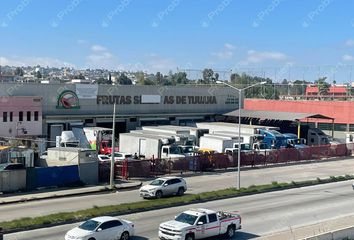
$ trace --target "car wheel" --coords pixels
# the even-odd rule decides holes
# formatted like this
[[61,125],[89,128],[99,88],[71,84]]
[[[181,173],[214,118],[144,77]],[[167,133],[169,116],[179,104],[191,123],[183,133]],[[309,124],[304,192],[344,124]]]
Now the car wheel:
[[188,234],[185,238],[185,240],[194,240],[194,235],[190,234]]
[[130,233],[126,231],[122,233],[120,240],[128,240],[130,238],[129,234]]
[[235,234],[235,227],[233,226],[229,226],[227,230],[227,236],[228,238],[232,238]]
[[178,196],[182,196],[184,193],[184,188],[180,187],[178,190],[177,194]]
[[155,194],[156,199],[158,199],[162,197],[162,192],[161,191],[157,191]]
[[97,240],[94,238],[90,238],[87,240]]

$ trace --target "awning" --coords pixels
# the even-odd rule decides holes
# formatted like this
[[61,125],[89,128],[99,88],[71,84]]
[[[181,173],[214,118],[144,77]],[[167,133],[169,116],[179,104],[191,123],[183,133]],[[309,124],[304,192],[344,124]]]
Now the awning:
[[[303,113],[289,112],[267,111],[251,110],[241,109],[241,117],[244,117],[253,118],[265,120],[265,119],[272,120],[293,121],[300,121],[300,120],[312,118],[313,119],[320,119],[333,120],[335,119],[321,114],[311,113]],[[227,116],[239,117],[239,112],[238,110],[234,110],[223,115]]]

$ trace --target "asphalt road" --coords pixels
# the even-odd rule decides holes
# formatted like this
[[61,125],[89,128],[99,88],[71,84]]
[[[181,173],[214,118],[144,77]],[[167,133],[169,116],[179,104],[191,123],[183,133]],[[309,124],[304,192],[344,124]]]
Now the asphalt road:
[[[0,205],[0,221],[6,221],[26,217],[31,217],[45,215],[60,212],[68,212],[100,206],[111,205],[122,203],[138,201],[142,200],[138,195],[138,190],[133,190],[114,193],[108,193],[92,195],[53,199],[44,200],[21,203],[5,205]],[[352,174],[354,171],[354,159],[349,160],[331,161],[316,163],[268,168],[247,170],[241,172],[241,185],[246,186],[257,184],[271,183],[272,181],[285,182],[313,179],[347,174]],[[232,187],[236,186],[236,172],[228,172],[224,173],[213,173],[197,176],[187,178],[188,188],[188,193],[196,193]]]
[[[351,180],[346,182],[334,183],[296,189],[287,190],[242,197],[172,208],[127,215],[121,217],[135,222],[137,237],[132,238],[135,240],[152,239],[157,239],[157,231],[159,223],[171,219],[177,214],[182,211],[190,208],[203,207],[217,210],[232,211],[239,211],[242,217],[242,230],[237,233],[234,239],[243,240],[251,239],[272,233],[296,228],[325,221],[331,219],[347,216],[353,214],[354,210],[354,206],[353,202],[354,192],[351,186]],[[32,239],[45,240],[57,240],[62,239],[66,232],[78,224],[70,224],[61,226],[6,235],[4,240],[28,240]]]

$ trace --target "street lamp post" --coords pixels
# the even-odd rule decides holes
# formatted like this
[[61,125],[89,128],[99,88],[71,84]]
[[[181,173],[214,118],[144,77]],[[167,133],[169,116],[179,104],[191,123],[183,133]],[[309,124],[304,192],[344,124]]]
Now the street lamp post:
[[114,180],[114,175],[115,157],[115,123],[116,107],[116,103],[114,103],[113,112],[112,132],[112,147],[111,160],[110,177],[110,188],[113,189],[114,189],[115,185]]
[[241,187],[240,181],[241,179],[240,175],[240,171],[241,145],[241,101],[242,91],[253,87],[258,85],[262,85],[266,83],[265,81],[254,84],[241,89],[238,88],[227,83],[223,81],[216,81],[217,84],[223,84],[237,91],[238,93],[238,185],[237,183],[238,188],[236,189],[240,189]]

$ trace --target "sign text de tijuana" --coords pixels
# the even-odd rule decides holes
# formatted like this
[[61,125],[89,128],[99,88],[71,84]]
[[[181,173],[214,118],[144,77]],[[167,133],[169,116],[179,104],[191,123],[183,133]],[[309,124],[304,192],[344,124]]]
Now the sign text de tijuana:
[[[166,96],[162,97],[162,104],[217,104],[217,101],[215,96]],[[122,96],[102,95],[98,95],[97,98],[97,104],[128,104],[126,105],[133,104],[143,104],[141,100],[141,96]]]

